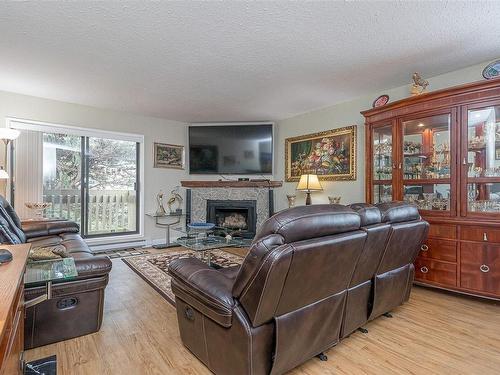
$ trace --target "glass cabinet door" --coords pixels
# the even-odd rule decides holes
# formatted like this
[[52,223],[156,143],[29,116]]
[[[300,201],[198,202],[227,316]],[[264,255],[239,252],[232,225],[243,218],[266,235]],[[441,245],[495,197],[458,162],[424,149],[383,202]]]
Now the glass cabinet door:
[[466,207],[467,211],[475,215],[490,214],[496,214],[500,213],[500,105],[467,110],[467,127],[466,131],[467,141],[467,150],[462,162],[467,174],[466,195],[467,202]]
[[452,199],[451,169],[453,156],[451,146],[451,114],[447,113],[423,118],[402,121],[402,133],[403,137],[402,148],[402,162],[399,166],[403,188],[403,200],[417,205],[420,210],[441,211],[450,211]]
[[372,133],[373,167],[372,165],[372,179],[373,183],[372,190],[372,203],[389,202],[393,200],[393,181],[393,168],[394,164],[393,157],[393,138],[392,134],[393,128],[392,124],[386,124],[388,125],[377,126],[373,128]]

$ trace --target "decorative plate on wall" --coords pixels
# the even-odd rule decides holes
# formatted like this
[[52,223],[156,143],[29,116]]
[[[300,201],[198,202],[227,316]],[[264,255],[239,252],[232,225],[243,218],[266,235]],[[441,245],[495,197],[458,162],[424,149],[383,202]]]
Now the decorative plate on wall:
[[379,107],[383,106],[387,104],[389,100],[389,96],[384,94],[375,99],[372,105],[373,108]]
[[498,78],[500,77],[500,60],[497,60],[487,65],[484,69],[482,73],[482,74],[485,79],[489,79]]

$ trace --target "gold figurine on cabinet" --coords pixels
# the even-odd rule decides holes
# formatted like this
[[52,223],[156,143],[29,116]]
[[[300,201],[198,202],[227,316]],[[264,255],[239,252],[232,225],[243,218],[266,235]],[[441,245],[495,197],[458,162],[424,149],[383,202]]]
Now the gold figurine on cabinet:
[[416,73],[413,73],[412,78],[414,83],[412,84],[410,92],[412,96],[416,96],[421,94],[425,92],[428,85],[430,85],[428,81],[422,78],[418,72],[414,72]]

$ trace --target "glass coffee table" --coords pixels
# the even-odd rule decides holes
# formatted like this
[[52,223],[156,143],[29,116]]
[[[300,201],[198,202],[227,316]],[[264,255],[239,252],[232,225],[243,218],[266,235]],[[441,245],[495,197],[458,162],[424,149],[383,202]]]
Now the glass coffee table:
[[219,227],[215,227],[209,230],[194,230],[187,227],[174,228],[177,231],[185,235],[177,239],[175,243],[192,251],[196,257],[211,266],[211,251],[223,248],[234,247],[250,247],[252,240],[237,236],[232,236],[226,237],[229,233],[226,228]]

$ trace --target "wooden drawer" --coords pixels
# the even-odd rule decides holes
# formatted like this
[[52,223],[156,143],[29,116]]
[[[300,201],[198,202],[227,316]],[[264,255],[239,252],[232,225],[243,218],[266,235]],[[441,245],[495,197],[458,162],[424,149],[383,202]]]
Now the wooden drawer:
[[419,281],[424,281],[435,282],[440,284],[452,286],[456,286],[456,281],[457,267],[455,264],[429,259],[419,257],[415,262],[415,278]]
[[434,238],[428,238],[422,245],[419,254],[420,258],[429,258],[438,260],[442,260],[450,262],[457,262],[457,243],[456,241],[436,239]]
[[456,225],[448,224],[430,224],[430,226],[428,236],[430,237],[434,237],[452,239],[456,239],[457,237],[457,229]]
[[469,226],[463,225],[460,230],[460,238],[463,240],[483,242],[489,242],[500,243],[500,229],[493,227],[473,226]]
[[476,243],[463,242],[461,245],[461,286],[468,289],[476,290],[500,295],[500,244]]

